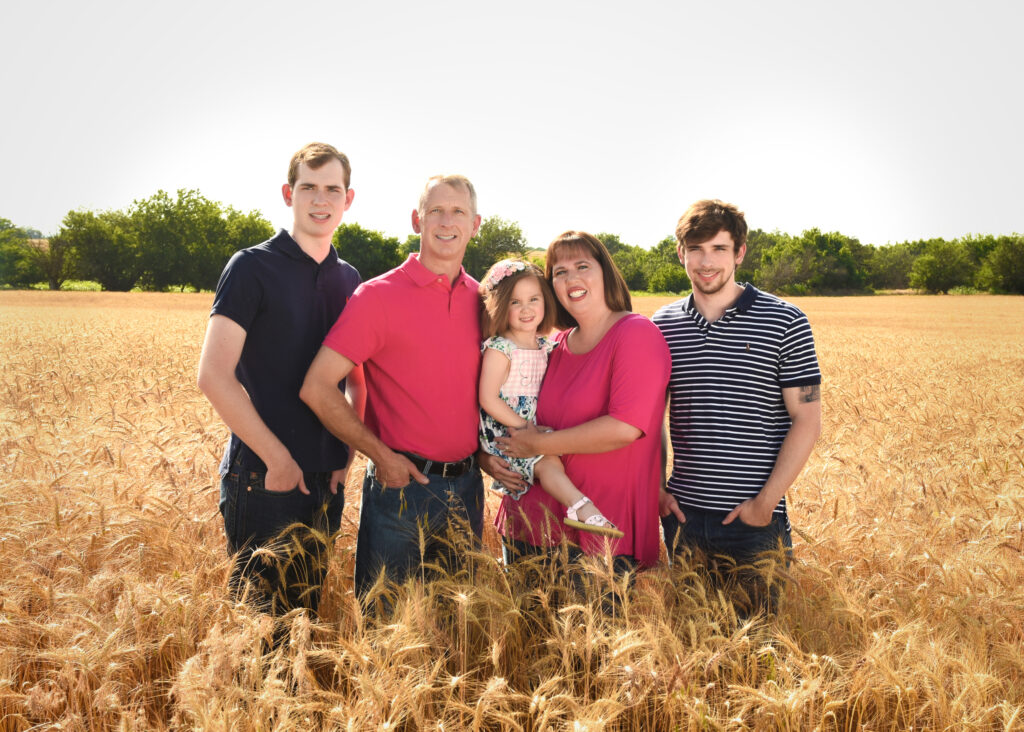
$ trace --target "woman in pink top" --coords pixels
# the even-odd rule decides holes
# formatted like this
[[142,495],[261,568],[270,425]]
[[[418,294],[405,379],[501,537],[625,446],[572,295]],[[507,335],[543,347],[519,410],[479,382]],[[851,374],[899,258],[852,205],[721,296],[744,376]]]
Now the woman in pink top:
[[661,434],[671,357],[661,332],[644,316],[632,314],[629,290],[602,242],[586,232],[567,231],[556,238],[547,249],[545,276],[557,294],[557,326],[567,330],[559,331],[540,393],[536,421],[544,427],[529,426],[498,440],[499,447],[509,456],[561,455],[567,475],[625,535],[616,539],[581,533],[561,523],[561,504],[535,485],[517,501],[504,497],[495,522],[511,555],[544,553],[565,538],[589,554],[602,554],[607,541],[619,570],[656,564],[660,552],[658,493],[663,472]]

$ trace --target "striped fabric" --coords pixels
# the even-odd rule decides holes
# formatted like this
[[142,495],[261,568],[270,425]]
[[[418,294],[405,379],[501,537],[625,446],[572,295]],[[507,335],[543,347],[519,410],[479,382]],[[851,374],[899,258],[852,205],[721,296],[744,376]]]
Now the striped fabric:
[[[808,319],[797,307],[747,284],[743,293],[718,321],[709,324],[693,305],[693,295],[659,309],[653,319],[666,338],[673,359],[670,383],[670,429],[674,460],[668,489],[682,505],[705,510],[729,511],[744,500],[756,496],[768,478],[791,422],[782,398],[782,388],[821,384],[821,378]],[[785,499],[781,500],[774,512],[786,515]]]

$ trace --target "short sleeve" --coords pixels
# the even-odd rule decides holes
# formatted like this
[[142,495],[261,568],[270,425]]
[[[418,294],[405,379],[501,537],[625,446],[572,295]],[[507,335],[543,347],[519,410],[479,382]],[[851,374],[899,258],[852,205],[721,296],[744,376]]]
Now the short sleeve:
[[497,350],[511,360],[514,345],[508,340],[500,336],[494,336],[484,341],[481,348],[482,351],[489,349]]
[[210,315],[221,315],[229,318],[248,331],[260,310],[263,298],[263,284],[257,274],[252,254],[244,250],[234,253],[222,273],[218,283]]
[[557,346],[559,342],[543,336],[539,336],[538,341],[539,346],[548,356]]
[[330,330],[324,340],[323,345],[346,357],[356,365],[360,365],[379,351],[384,345],[383,333],[387,330],[388,312],[375,289],[364,283],[359,286]]
[[652,414],[656,413],[660,416],[664,413],[667,388],[671,365],[669,349],[660,330],[645,317],[635,316],[625,326],[615,345],[609,376],[610,380],[609,415],[646,433],[652,421]]
[[809,322],[802,312],[787,327],[780,346],[779,365],[779,384],[783,388],[818,385],[822,382],[812,333]]

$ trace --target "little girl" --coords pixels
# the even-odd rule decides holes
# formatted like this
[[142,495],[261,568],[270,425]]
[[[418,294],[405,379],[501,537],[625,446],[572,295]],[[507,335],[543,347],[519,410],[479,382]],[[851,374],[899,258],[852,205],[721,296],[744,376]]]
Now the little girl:
[[[541,382],[547,367],[548,355],[556,344],[537,332],[548,333],[553,325],[555,313],[553,293],[538,267],[519,259],[505,259],[494,264],[488,271],[480,288],[485,303],[481,318],[482,333],[485,338],[479,388],[480,416],[480,444],[485,451],[501,457],[532,486],[535,474],[543,489],[567,508],[566,524],[582,530],[615,537],[624,536],[569,479],[558,456],[537,456],[530,458],[511,458],[502,454],[494,443],[495,438],[508,434],[508,428],[522,428],[534,420]],[[515,492],[496,482],[495,487],[517,500],[526,490]]]

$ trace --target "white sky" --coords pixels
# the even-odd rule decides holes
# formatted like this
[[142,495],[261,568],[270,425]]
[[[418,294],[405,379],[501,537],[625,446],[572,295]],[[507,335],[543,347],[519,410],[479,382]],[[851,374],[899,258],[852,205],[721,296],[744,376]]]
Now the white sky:
[[330,142],[351,156],[356,199],[345,219],[402,239],[411,232],[408,215],[426,178],[438,172],[464,172],[477,185],[481,213],[519,222],[532,247],[542,247],[564,228],[616,232],[628,243],[649,247],[670,233],[686,205],[701,197],[721,197],[745,209],[750,227],[796,233],[816,225],[873,243],[972,233],[1024,233],[1024,158],[1021,32],[1024,4],[1010,0],[956,4],[891,0],[836,4],[819,2],[513,2],[416,2],[139,2],[97,1],[7,3],[0,52],[0,217],[53,234],[67,210],[123,208],[162,189],[194,188],[210,198],[246,211],[257,208],[277,226],[291,227],[291,215],[278,194],[291,153],[310,140]]

